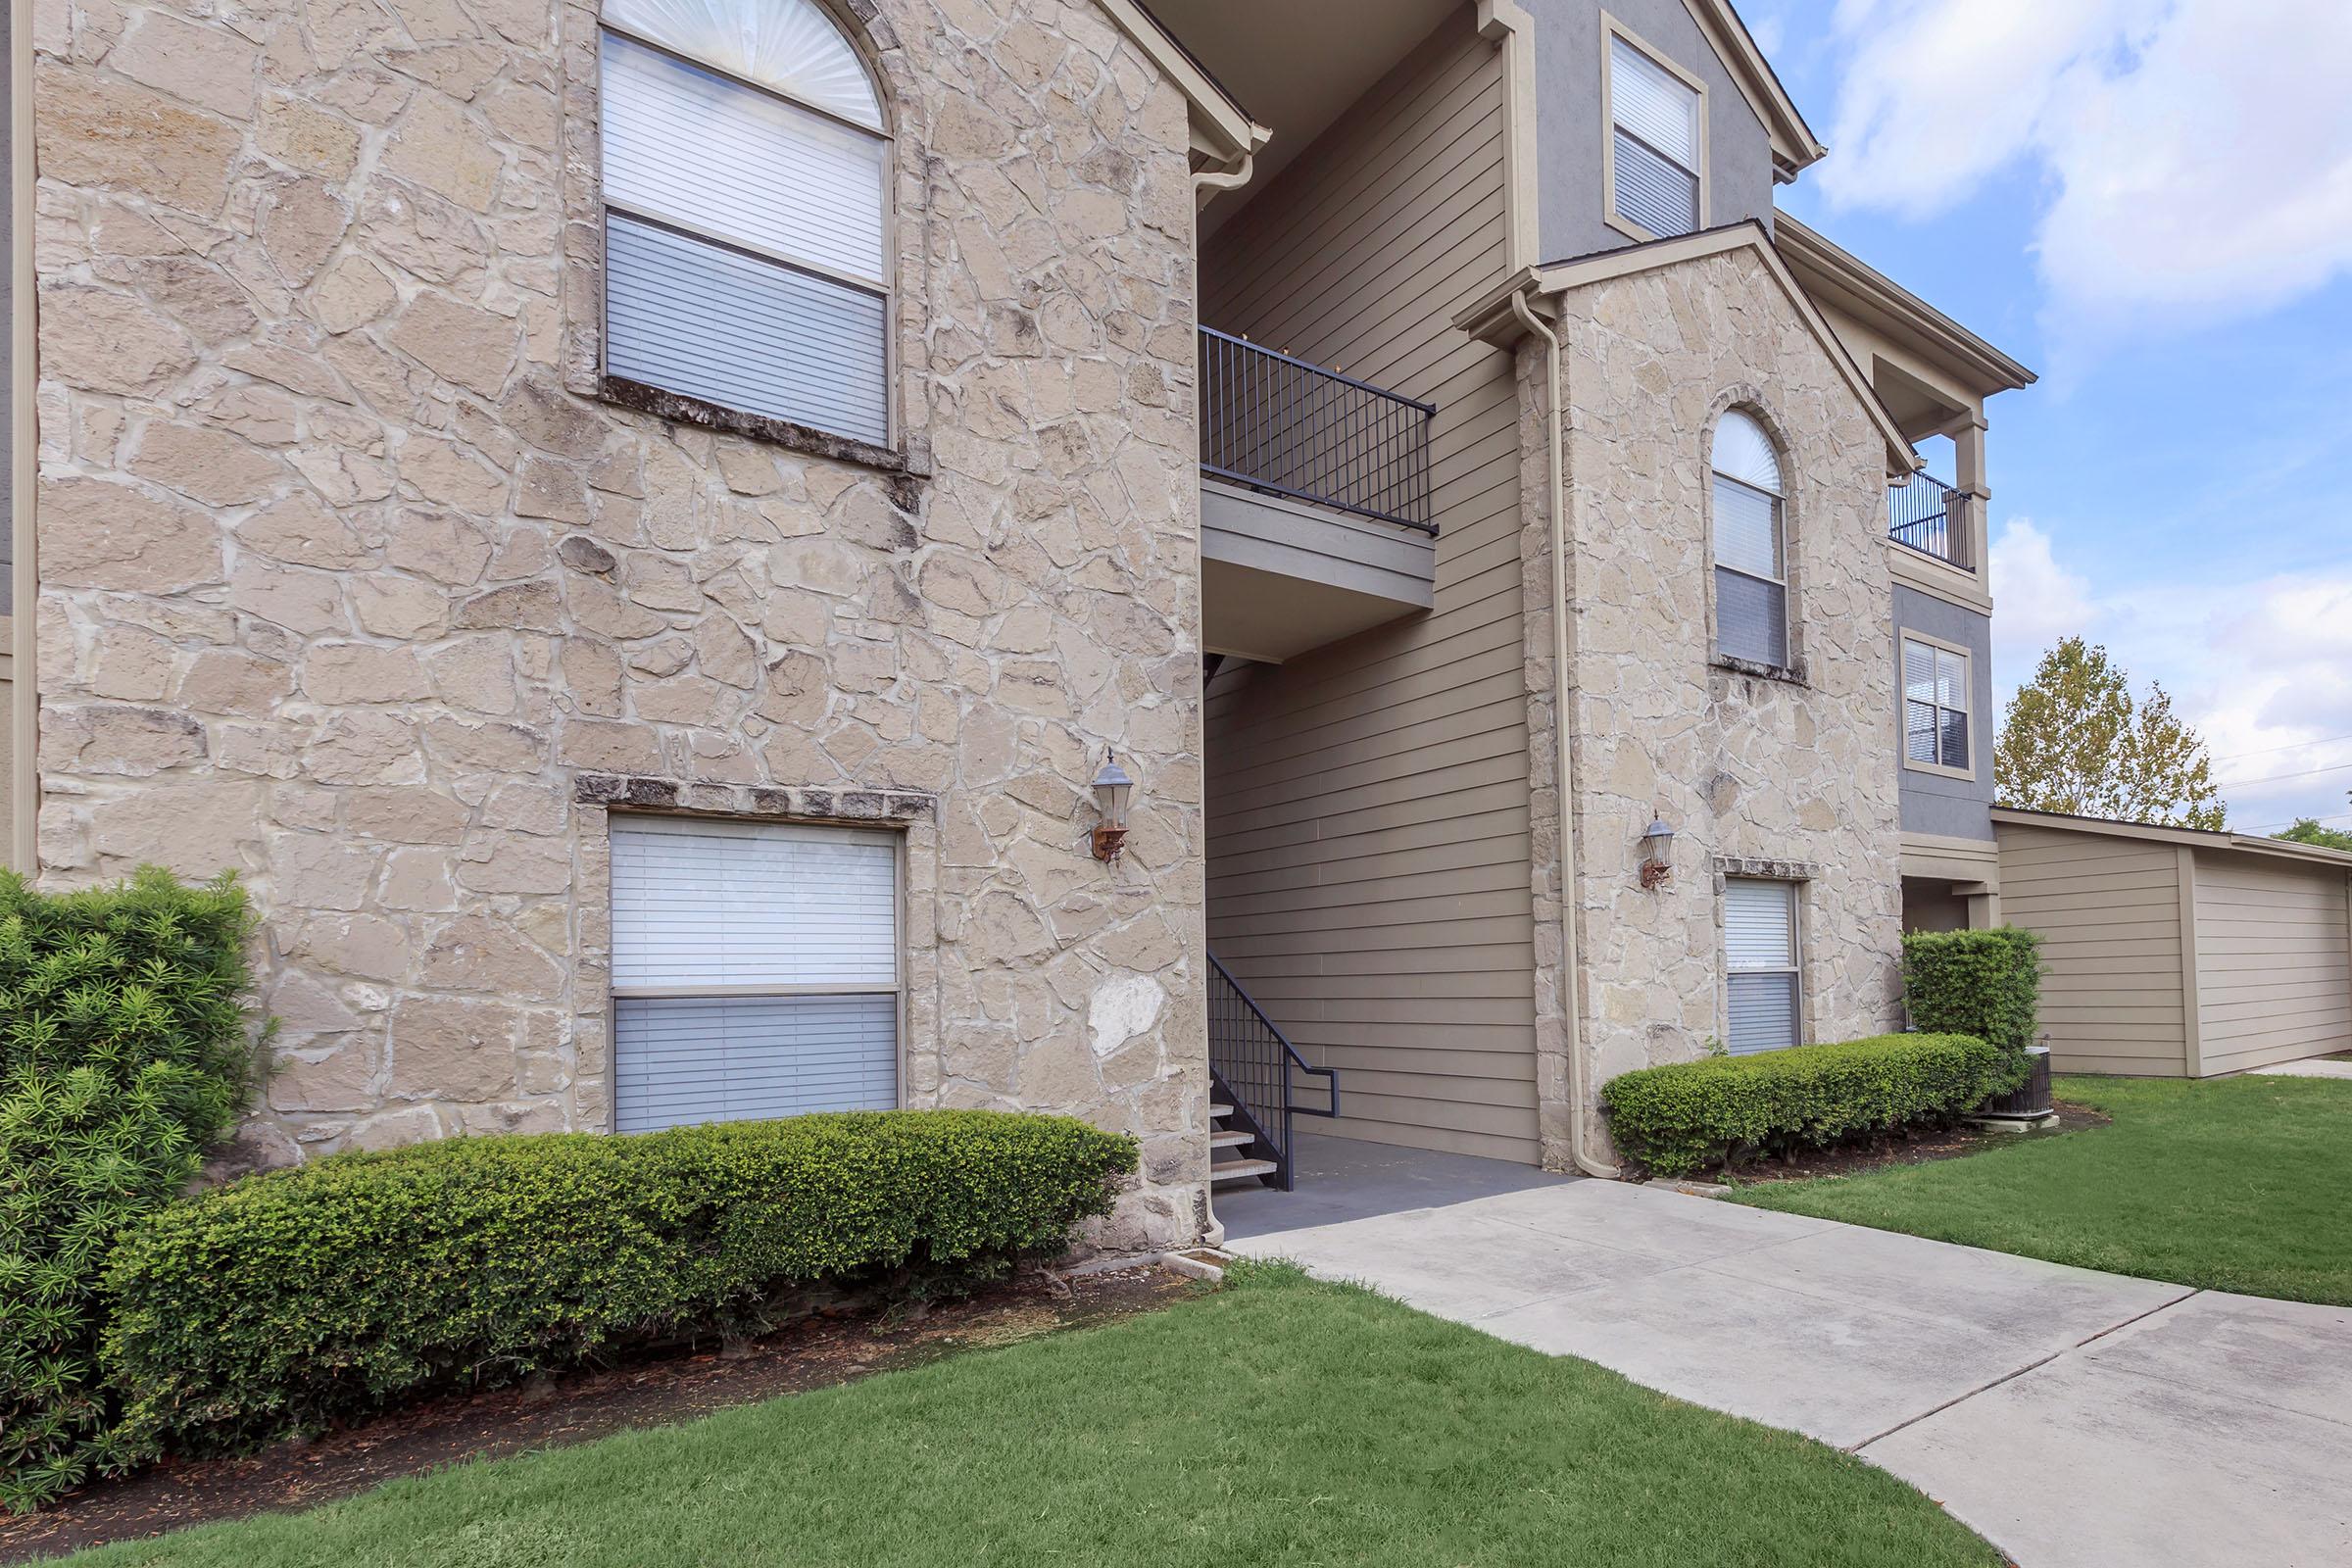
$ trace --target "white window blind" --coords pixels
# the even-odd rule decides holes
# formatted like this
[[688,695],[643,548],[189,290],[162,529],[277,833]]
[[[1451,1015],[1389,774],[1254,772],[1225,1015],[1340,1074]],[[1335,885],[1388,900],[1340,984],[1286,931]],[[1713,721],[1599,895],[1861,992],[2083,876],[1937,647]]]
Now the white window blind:
[[1788,663],[1788,596],[1780,465],[1770,439],[1751,417],[1733,410],[1719,421],[1712,452],[1717,650],[1725,656],[1783,668]]
[[615,1120],[620,1131],[830,1109],[888,1108],[897,1102],[899,948],[896,836],[887,832],[795,824],[616,816],[611,829]]
[[1698,226],[1702,125],[1700,94],[1622,37],[1611,35],[1610,87],[1614,173],[1612,197],[1617,214],[1660,237],[1690,232]]
[[1729,1050],[1736,1054],[1782,1049],[1797,1044],[1799,1009],[1795,884],[1747,878],[1725,880],[1724,933],[1729,994]]
[[616,0],[606,7],[601,40],[603,177],[607,213],[606,353],[608,372],[719,405],[882,444],[890,438],[887,390],[889,145],[876,93],[845,36],[807,0]]
[[1971,769],[1968,660],[1955,652],[1906,637],[1902,644],[1905,712],[1905,753],[1908,760],[1956,769]]

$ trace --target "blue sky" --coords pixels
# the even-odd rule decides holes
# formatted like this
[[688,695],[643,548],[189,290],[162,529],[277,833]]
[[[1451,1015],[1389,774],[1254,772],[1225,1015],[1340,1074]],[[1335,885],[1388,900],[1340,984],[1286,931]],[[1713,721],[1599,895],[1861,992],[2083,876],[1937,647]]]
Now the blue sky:
[[2352,828],[2352,4],[2344,0],[1738,0],[1745,18],[1831,156],[1781,192],[1781,205],[2038,370],[2040,384],[1995,398],[1988,411],[1997,685],[2004,701],[2051,641],[2075,630],[2103,643],[2139,685],[2157,678],[2207,738],[2238,830],[2266,830],[2303,814]]

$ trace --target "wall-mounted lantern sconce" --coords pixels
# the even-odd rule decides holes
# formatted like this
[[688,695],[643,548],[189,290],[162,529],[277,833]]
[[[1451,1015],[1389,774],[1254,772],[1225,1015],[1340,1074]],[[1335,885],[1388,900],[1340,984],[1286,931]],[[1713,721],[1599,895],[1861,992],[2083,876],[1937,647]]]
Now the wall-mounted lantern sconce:
[[1107,862],[1115,859],[1120,853],[1128,830],[1128,808],[1135,781],[1120,768],[1111,753],[1106,749],[1104,761],[1093,782],[1101,819],[1093,834],[1093,853],[1098,859]]
[[1640,837],[1643,852],[1640,875],[1641,886],[1645,890],[1654,890],[1671,879],[1673,874],[1672,852],[1675,830],[1656,816]]

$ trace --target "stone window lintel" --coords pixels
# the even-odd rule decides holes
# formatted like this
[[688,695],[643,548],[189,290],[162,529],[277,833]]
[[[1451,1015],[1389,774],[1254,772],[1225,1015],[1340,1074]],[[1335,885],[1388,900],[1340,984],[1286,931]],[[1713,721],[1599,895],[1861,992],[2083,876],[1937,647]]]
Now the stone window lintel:
[[933,817],[937,808],[934,797],[917,792],[803,786],[783,787],[704,783],[661,777],[585,773],[576,776],[574,794],[578,803],[635,810],[672,810],[756,817],[785,817],[808,820],[890,822]]
[[1724,877],[1790,882],[1807,882],[1822,878],[1823,870],[1817,863],[1798,860],[1718,855],[1712,857],[1712,867],[1719,883]]

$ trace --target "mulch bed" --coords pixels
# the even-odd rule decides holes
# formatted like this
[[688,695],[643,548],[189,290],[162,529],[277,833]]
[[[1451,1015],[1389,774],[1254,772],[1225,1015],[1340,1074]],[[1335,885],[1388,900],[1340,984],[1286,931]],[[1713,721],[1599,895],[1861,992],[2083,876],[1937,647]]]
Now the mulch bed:
[[1729,1178],[1710,1176],[1700,1179],[1727,1180],[1739,1185],[1757,1185],[1831,1176],[1845,1176],[1958,1157],[2033,1140],[2109,1124],[2111,1118],[2087,1106],[2054,1100],[2059,1124],[2046,1130],[2021,1133],[1985,1131],[1967,1126],[1888,1139],[1876,1144],[1810,1151],[1789,1161],[1778,1157],[1754,1160],[1736,1167]]
[[0,1517],[0,1563],[20,1562],[204,1522],[318,1506],[402,1477],[466,1461],[591,1441],[629,1429],[682,1422],[733,1406],[849,1382],[965,1349],[993,1347],[1153,1310],[1204,1288],[1162,1268],[1141,1268],[1066,1279],[1034,1275],[921,1313],[816,1317],[741,1346],[567,1373],[514,1387],[434,1401],[317,1438],[279,1443],[249,1457],[165,1463],[123,1481],[96,1484],[38,1515]]

